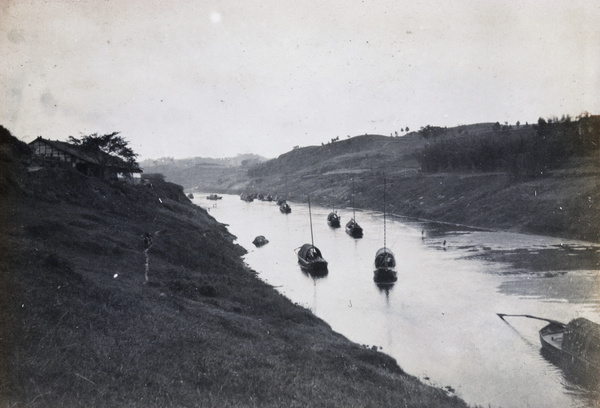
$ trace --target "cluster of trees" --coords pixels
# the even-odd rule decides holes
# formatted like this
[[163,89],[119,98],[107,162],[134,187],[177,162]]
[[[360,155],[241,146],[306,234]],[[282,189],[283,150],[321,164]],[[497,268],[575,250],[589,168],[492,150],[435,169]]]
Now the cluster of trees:
[[444,128],[435,126],[428,125],[424,127],[421,127],[419,131],[418,132],[420,136],[427,140],[430,139],[434,139],[446,133],[447,129],[448,128]]
[[517,176],[541,176],[548,170],[562,167],[571,156],[588,154],[600,148],[600,116],[592,116],[585,114],[573,120],[568,116],[564,116],[560,119],[556,118],[546,119],[540,118],[535,126],[514,129],[508,126],[492,125],[492,131],[475,137],[454,139],[444,136],[446,129],[428,126],[418,131],[424,138],[432,141],[420,152],[418,157],[422,170],[428,172],[467,170],[490,171],[508,171]]
[[79,149],[89,157],[95,159],[96,162],[93,170],[87,169],[99,177],[105,178],[116,177],[117,172],[126,175],[130,175],[129,171],[134,171],[139,170],[139,166],[136,160],[138,154],[131,149],[128,142],[118,134],[121,132],[114,132],[109,134],[99,135],[96,133],[82,137],[81,139],[70,136],[68,142]]
[[116,157],[133,166],[138,166],[136,159],[138,155],[130,147],[128,142],[123,137],[118,134],[121,132],[114,132],[109,134],[99,135],[96,133],[85,136],[79,139],[69,135],[69,143],[78,146],[89,155],[97,159],[99,163],[106,164],[111,157]]

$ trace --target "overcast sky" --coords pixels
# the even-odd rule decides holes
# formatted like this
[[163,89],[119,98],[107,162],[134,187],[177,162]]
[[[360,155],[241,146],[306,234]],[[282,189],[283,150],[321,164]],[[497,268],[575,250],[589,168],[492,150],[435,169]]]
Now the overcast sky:
[[541,117],[600,113],[600,2],[596,0],[475,1],[353,0],[46,0],[0,0],[0,123],[27,143],[38,136],[59,140],[91,134],[120,131],[142,159],[166,157],[227,157],[242,153],[254,153],[273,158],[295,147],[320,144],[333,138],[370,133],[388,135],[407,127],[414,131],[425,125],[452,126],[481,122],[531,122]]

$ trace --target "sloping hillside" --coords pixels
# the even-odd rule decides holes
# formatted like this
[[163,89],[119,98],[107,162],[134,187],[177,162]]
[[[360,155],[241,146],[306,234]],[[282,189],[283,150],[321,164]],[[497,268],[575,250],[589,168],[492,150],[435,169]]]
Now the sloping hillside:
[[[567,158],[561,158],[559,167],[543,168],[532,176],[531,171],[541,168],[539,164],[527,167],[532,160],[522,153],[510,155],[510,151],[498,159],[487,159],[482,149],[493,151],[499,142],[506,141],[521,145],[535,136],[535,128],[530,125],[513,126],[488,123],[460,126],[451,129],[431,128],[431,137],[425,138],[416,131],[401,137],[370,135],[359,136],[323,145],[295,149],[276,158],[250,167],[224,170],[213,176],[204,172],[202,179],[191,177],[185,188],[221,193],[266,193],[287,197],[291,200],[304,201],[309,193],[313,201],[325,205],[350,206],[352,201],[352,179],[355,185],[355,201],[358,208],[382,210],[382,188],[384,176],[388,181],[388,210],[404,216],[491,228],[537,233],[600,242],[600,189],[598,181],[600,174],[600,149],[584,151]],[[432,152],[431,146],[437,146],[435,153],[445,155],[444,161],[463,160],[457,168],[433,172],[423,172],[419,160],[425,151]],[[508,162],[520,163],[528,171],[520,173]],[[466,159],[473,161],[473,168],[464,169]],[[172,173],[165,167],[164,172],[168,179]],[[470,159],[470,154],[478,154],[483,157]]]
[[393,169],[396,173],[415,172],[419,167],[414,153],[425,144],[417,133],[413,132],[401,137],[387,137],[379,135],[370,135],[358,136],[319,146],[311,146],[295,149],[274,159],[259,163],[246,163],[238,167],[207,165],[197,165],[192,168],[182,166],[178,159],[173,163],[161,163],[155,164],[151,161],[146,162],[145,172],[164,174],[168,180],[178,183],[186,188],[206,192],[229,193],[241,193],[246,191],[282,194],[291,187],[292,180],[305,179],[321,175],[335,175],[342,180],[347,180],[346,175]]
[[184,186],[187,188],[195,188],[204,191],[212,191],[214,185],[223,186],[228,189],[238,189],[244,186],[245,176],[247,169],[254,165],[264,162],[266,159],[258,155],[246,154],[230,158],[216,159],[199,157],[186,159],[181,159],[165,158],[154,160],[146,160],[139,163],[146,173],[157,173],[166,175],[168,180],[176,184]]

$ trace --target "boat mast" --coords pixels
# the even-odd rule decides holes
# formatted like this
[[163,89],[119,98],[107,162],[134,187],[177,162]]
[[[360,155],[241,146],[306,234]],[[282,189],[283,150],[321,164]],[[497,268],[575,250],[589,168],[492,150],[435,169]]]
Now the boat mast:
[[386,252],[386,180],[384,176],[384,215],[384,252]]
[[313,231],[312,222],[311,208],[310,201],[310,196],[306,196],[308,197],[309,216],[310,221],[311,237],[311,243],[314,247]]
[[352,178],[353,195],[352,195],[353,213],[353,219],[355,222],[355,195],[354,182],[354,178]]

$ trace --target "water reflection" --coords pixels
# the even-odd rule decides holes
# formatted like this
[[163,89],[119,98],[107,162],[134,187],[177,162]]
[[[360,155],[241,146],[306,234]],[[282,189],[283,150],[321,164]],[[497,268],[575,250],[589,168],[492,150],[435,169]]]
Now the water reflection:
[[[528,313],[564,321],[581,316],[598,322],[600,309],[598,267],[600,246],[545,237],[495,232],[451,225],[416,222],[399,217],[388,217],[387,240],[396,255],[398,280],[394,285],[376,285],[373,280],[373,256],[383,241],[382,214],[368,211],[357,212],[365,233],[362,239],[353,239],[340,228],[331,228],[326,221],[330,208],[312,206],[313,228],[319,247],[329,263],[327,276],[315,277],[301,271],[293,250],[306,241],[310,233],[308,207],[299,203],[292,203],[294,212],[283,217],[275,204],[264,202],[245,203],[235,196],[225,196],[217,208],[211,208],[211,215],[228,226],[248,252],[244,259],[262,278],[294,302],[304,306],[329,323],[333,329],[360,344],[382,347],[382,351],[394,357],[405,371],[441,387],[449,387],[472,405],[512,407],[593,407],[594,401],[584,389],[570,382],[556,366],[540,355],[539,322],[502,322],[495,313]],[[250,243],[258,235],[268,236],[270,243],[258,249]],[[352,209],[337,209],[343,220],[351,218]],[[211,205],[200,198],[196,202],[205,207]]]
[[380,292],[385,294],[386,302],[388,305],[389,303],[389,298],[390,292],[393,288],[394,287],[394,283],[378,283],[376,282],[375,284],[377,288],[378,288]]

